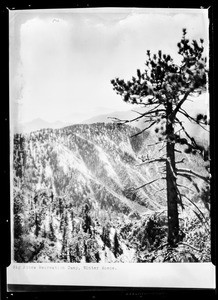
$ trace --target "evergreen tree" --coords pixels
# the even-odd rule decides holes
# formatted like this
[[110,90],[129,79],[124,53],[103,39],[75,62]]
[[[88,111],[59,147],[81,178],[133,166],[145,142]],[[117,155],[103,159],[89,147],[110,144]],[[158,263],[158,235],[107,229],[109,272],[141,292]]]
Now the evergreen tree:
[[103,226],[101,238],[104,243],[104,249],[105,247],[106,246],[109,248],[111,248],[110,233],[110,229],[108,225],[104,226]]
[[[181,120],[181,116],[204,128],[208,125],[208,121],[207,117],[200,114],[194,119],[184,108],[183,104],[188,100],[189,96],[197,96],[206,90],[207,78],[207,60],[203,55],[204,47],[202,38],[199,43],[194,39],[191,43],[186,37],[186,30],[183,28],[183,35],[181,40],[177,45],[179,50],[178,52],[182,57],[180,66],[176,65],[170,55],[162,54],[162,50],[152,56],[148,49],[147,56],[146,67],[144,71],[137,70],[137,76],[126,82],[122,79],[116,78],[111,81],[113,87],[117,94],[121,95],[124,101],[132,104],[136,104],[145,108],[144,112],[138,113],[137,117],[131,120],[122,121],[125,123],[142,119],[149,125],[137,134],[137,135],[145,131],[154,126],[160,142],[165,142],[166,155],[165,156],[146,161],[143,163],[159,162],[164,163],[166,168],[166,177],[161,177],[143,185],[144,186],[161,179],[166,179],[167,197],[168,225],[168,243],[172,246],[176,246],[180,238],[179,231],[178,202],[183,207],[182,196],[179,190],[177,182],[177,176],[182,176],[191,181],[193,175],[209,183],[209,176],[203,176],[191,170],[187,169],[178,168],[175,153],[177,151],[176,144],[186,145],[186,152],[196,154],[197,152],[202,155],[204,150],[188,132]],[[185,137],[181,138],[177,133],[178,127]]]
[[64,261],[66,261],[68,260],[69,248],[68,246],[69,242],[69,230],[68,226],[69,226],[68,218],[66,210],[63,216],[63,223],[62,227],[63,232],[62,239],[62,245],[61,256]]
[[23,209],[22,200],[23,200],[20,194],[19,193],[15,195],[14,196],[14,204],[13,208],[14,214],[14,237],[15,239],[19,239],[22,235],[23,231],[22,220],[24,214]]
[[86,203],[84,207],[83,208],[83,214],[82,212],[83,218],[83,224],[82,226],[85,233],[93,234],[92,233],[92,228],[91,230],[92,221],[90,215],[90,206]]
[[118,238],[117,231],[116,231],[114,235],[114,243],[113,252],[116,258],[123,253],[123,251],[120,246]]
[[48,236],[50,241],[55,242],[57,241],[57,238],[56,237],[54,228],[53,224],[53,220],[52,216],[50,217],[49,228],[50,230]]

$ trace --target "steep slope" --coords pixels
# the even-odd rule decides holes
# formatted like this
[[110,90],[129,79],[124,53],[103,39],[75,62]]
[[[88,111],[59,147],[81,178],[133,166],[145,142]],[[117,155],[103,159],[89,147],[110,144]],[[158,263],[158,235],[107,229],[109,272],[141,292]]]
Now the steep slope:
[[[153,140],[152,136],[146,132],[136,135],[140,130],[131,126],[106,123],[74,125],[60,129],[45,129],[23,135],[17,133],[14,137],[13,173],[14,187],[13,192],[14,208],[14,238],[15,260],[19,262],[30,261],[44,262],[48,261],[57,262],[69,261],[74,262],[104,262],[127,261],[136,262],[135,254],[137,249],[131,249],[131,241],[126,244],[128,233],[122,234],[127,229],[129,223],[143,229],[151,213],[164,211],[166,206],[165,187],[165,180],[160,180],[163,176],[163,165],[157,163],[151,164],[142,164],[140,157],[152,159],[164,154],[164,148],[162,144]],[[177,160],[185,158],[190,168],[203,172],[204,167],[198,160],[183,153],[177,155]],[[184,187],[184,193],[188,196],[191,192],[191,183],[182,181],[178,182]],[[150,184],[155,179],[160,179]]]
[[[154,186],[142,189],[132,196],[127,192],[132,188],[136,188],[148,181],[152,179],[154,171],[153,167],[138,167],[139,161],[138,157],[146,152],[146,146],[149,141],[148,134],[141,135],[131,138],[138,130],[127,126],[120,127],[114,124],[109,124],[99,123],[91,125],[75,125],[59,130],[42,130],[25,136],[23,143],[23,152],[25,157],[25,161],[22,174],[23,184],[27,186],[32,190],[47,189],[53,190],[54,195],[61,196],[68,195],[75,204],[83,202],[88,197],[97,202],[100,207],[108,208],[128,213],[136,207],[139,211],[145,211],[146,207],[150,209],[156,209],[161,207],[161,196],[153,197]],[[16,163],[19,164],[18,157],[19,150],[16,151],[15,155],[15,169],[19,168]]]

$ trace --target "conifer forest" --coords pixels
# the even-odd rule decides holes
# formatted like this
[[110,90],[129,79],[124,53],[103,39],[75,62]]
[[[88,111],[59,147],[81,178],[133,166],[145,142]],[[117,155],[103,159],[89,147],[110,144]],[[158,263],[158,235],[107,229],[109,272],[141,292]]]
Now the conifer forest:
[[[199,179],[191,181],[182,176],[179,182],[184,198],[183,204],[184,209],[180,208],[180,242],[177,247],[167,247],[167,221],[165,179],[145,185],[160,176],[162,167],[158,162],[151,164],[141,164],[141,157],[152,157],[163,152],[162,145],[158,147],[151,136],[146,133],[130,138],[140,130],[126,125],[120,125],[109,123],[99,123],[89,125],[75,125],[61,129],[46,129],[28,134],[14,134],[14,172],[13,176],[14,184],[13,192],[14,206],[14,261],[19,262],[162,262],[168,261],[173,262],[195,262],[210,261],[210,242],[209,193],[208,186],[204,180]],[[208,161],[204,161],[200,156],[184,153],[185,146],[181,145],[181,152],[176,154],[178,160],[187,167],[202,174],[207,174]]]
[[[199,136],[191,136],[185,126],[184,118],[198,126],[203,130],[209,130],[209,116],[196,113],[193,117],[183,106],[190,96],[199,95],[207,90],[207,61],[203,54],[203,41],[188,41],[185,28],[181,40],[178,44],[178,52],[182,57],[181,66],[177,66],[171,57],[162,53],[152,54],[148,51],[145,71],[137,70],[135,77],[128,81],[117,78],[111,80],[113,88],[123,101],[136,105],[144,110],[136,112],[136,117],[132,120],[113,120],[88,124],[76,124],[57,129],[43,129],[27,133],[15,133],[13,137],[13,233],[14,262],[59,263],[118,263],[211,262],[210,188],[210,149],[209,142]],[[141,122],[141,128],[130,121]]]

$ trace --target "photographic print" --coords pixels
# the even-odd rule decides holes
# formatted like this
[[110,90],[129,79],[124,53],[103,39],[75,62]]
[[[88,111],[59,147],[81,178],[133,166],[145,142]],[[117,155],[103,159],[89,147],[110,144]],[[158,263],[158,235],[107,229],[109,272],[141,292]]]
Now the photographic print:
[[16,263],[82,263],[109,264],[184,263],[200,263],[211,262],[210,191],[210,149],[209,138],[210,124],[208,83],[209,61],[209,23],[207,10],[137,9],[100,8],[94,9],[10,11],[10,104],[12,236],[12,260]]

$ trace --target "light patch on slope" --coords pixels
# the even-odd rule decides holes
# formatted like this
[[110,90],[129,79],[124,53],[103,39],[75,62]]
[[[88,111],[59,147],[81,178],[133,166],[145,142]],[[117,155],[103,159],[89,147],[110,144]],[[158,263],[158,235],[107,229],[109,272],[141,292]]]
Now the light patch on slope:
[[103,150],[103,149],[98,146],[94,146],[97,148],[99,155],[99,159],[100,159],[102,163],[103,161],[104,168],[107,172],[110,177],[117,181],[117,184],[118,182],[120,186],[121,185],[120,181],[116,173],[112,167],[111,163],[109,161],[107,156]]
[[52,177],[52,170],[50,166],[51,165],[46,165],[45,170],[45,176],[48,177]]
[[119,259],[120,261],[126,263],[124,262],[131,263],[135,263],[137,262],[135,257],[136,251],[134,248],[129,248],[124,244],[126,243],[121,242],[120,245],[123,251],[123,253]]
[[[81,173],[89,177],[91,175],[85,164],[84,164],[82,159],[80,159],[71,151],[62,145],[57,145],[56,150],[58,154],[58,162],[61,167],[62,167],[65,174],[69,173],[72,168],[79,170]],[[83,179],[81,175],[80,181],[81,180]]]
[[123,153],[125,152],[130,155],[133,156],[135,156],[135,154],[132,148],[129,143],[122,142],[119,144],[119,148],[122,149]]
[[99,262],[104,263],[110,263],[115,261],[116,259],[114,255],[110,249],[106,246],[105,245],[105,250],[101,250],[100,249],[99,254],[101,261]]
[[114,244],[114,240],[115,232],[116,232],[114,228],[112,227],[111,226],[109,236],[111,243],[112,247]]

